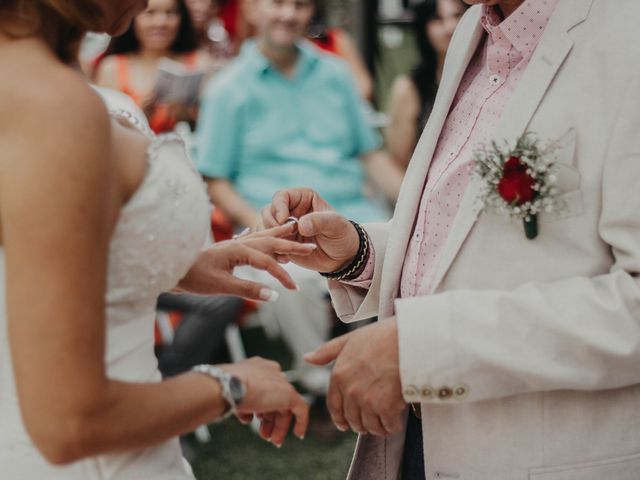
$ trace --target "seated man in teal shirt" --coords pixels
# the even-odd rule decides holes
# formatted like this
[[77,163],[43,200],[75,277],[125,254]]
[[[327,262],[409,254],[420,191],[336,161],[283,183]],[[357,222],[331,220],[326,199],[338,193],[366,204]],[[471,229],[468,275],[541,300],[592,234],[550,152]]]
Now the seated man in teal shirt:
[[[380,150],[381,139],[367,124],[362,111],[362,105],[347,66],[338,58],[321,53],[302,38],[314,12],[313,0],[253,0],[250,8],[257,20],[259,33],[256,41],[245,44],[240,56],[215,77],[207,89],[201,106],[197,162],[199,170],[207,179],[211,199],[237,226],[256,227],[260,208],[270,203],[274,193],[280,189],[303,185],[317,190],[343,214],[358,222],[386,220],[391,213],[367,197],[364,192],[366,173],[393,202],[399,190],[402,175],[386,154]],[[270,282],[266,275],[254,279],[268,284],[280,293],[279,301],[261,304],[258,313],[264,325],[278,327],[293,353],[293,368],[297,374],[296,378],[312,393],[322,394],[328,384],[328,371],[306,366],[302,357],[323,343],[329,333],[327,292],[325,280],[317,274],[289,264],[287,268],[301,289],[299,293],[287,291]]]
[[203,99],[199,123],[199,152],[197,156],[199,170],[207,178],[212,202],[224,211],[236,225],[255,227],[259,209],[270,202],[274,193],[280,189],[303,185],[317,190],[343,214],[357,221],[386,220],[390,214],[387,210],[369,199],[364,193],[365,171],[394,202],[401,180],[401,174],[380,149],[381,141],[379,135],[369,127],[363,115],[362,104],[347,66],[336,57],[322,53],[302,38],[313,11],[313,2],[309,0],[254,0],[259,31],[258,39],[245,44],[239,57],[209,85]]

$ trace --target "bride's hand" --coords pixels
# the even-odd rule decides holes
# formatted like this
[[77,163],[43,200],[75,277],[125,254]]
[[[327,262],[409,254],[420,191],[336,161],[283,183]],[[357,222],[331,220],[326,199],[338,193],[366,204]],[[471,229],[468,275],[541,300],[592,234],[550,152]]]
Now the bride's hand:
[[250,421],[254,414],[261,420],[260,433],[261,437],[277,446],[281,446],[288,432],[292,422],[295,417],[294,434],[299,438],[303,438],[307,429],[309,418],[309,405],[288,381],[277,362],[255,357],[236,364],[221,366],[224,370],[240,378],[246,387],[246,393],[245,397],[237,409],[236,414],[240,420],[245,422]]
[[195,293],[209,294],[232,295],[255,300],[266,301],[274,299],[274,292],[264,284],[235,277],[233,273],[235,267],[247,265],[257,269],[266,271],[279,281],[284,287],[293,290],[297,289],[295,282],[276,260],[277,257],[288,256],[308,256],[315,250],[316,246],[312,244],[303,244],[282,238],[292,235],[296,225],[288,224],[259,232],[242,235],[232,240],[217,243],[202,252],[194,265],[180,283],[179,288]]

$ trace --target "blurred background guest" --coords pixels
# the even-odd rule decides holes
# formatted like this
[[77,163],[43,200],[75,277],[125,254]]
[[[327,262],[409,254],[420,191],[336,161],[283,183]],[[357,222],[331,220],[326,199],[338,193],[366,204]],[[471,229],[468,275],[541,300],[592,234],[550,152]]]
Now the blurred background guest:
[[164,100],[158,97],[155,89],[160,65],[167,58],[179,64],[184,72],[203,71],[208,69],[213,63],[211,56],[206,51],[198,49],[197,35],[189,16],[184,0],[149,0],[147,9],[136,17],[128,31],[122,36],[113,38],[96,71],[95,80],[98,85],[122,91],[131,97],[144,111],[154,132],[159,133],[173,130],[176,124],[181,121],[195,122],[197,115],[197,105]]
[[408,73],[397,78],[392,87],[389,108],[390,122],[387,130],[386,141],[391,156],[400,167],[406,169],[411,156],[432,109],[441,75],[447,48],[459,20],[466,9],[465,4],[460,0],[426,0],[414,7],[414,18],[413,27],[420,58],[419,63]]
[[230,35],[226,28],[223,20],[220,16],[220,2],[224,0],[185,0],[196,33],[199,49],[209,51],[215,59],[225,59],[231,57],[233,53],[233,48]]
[[233,53],[237,55],[244,40],[255,36],[255,13],[251,8],[251,2],[254,0],[220,0],[220,16],[231,39]]
[[399,188],[400,174],[393,166],[385,152],[380,150],[381,140],[376,132],[368,126],[362,113],[361,102],[350,72],[344,62],[332,55],[324,54],[303,39],[314,12],[314,0],[253,0],[257,12],[259,33],[256,41],[247,41],[239,57],[207,87],[200,116],[198,164],[202,174],[208,179],[210,194],[214,204],[225,212],[236,225],[254,227],[258,219],[258,210],[269,202],[276,190],[302,184],[319,191],[347,216],[363,221],[388,219],[389,212],[366,197],[363,192],[366,174],[393,200]]
[[315,14],[307,30],[307,37],[318,47],[324,51],[335,54],[342,58],[349,66],[354,77],[359,92],[363,99],[369,101],[373,100],[374,84],[372,77],[367,68],[360,52],[350,36],[346,31],[340,28],[330,25],[327,18],[326,11],[322,2],[317,0]]

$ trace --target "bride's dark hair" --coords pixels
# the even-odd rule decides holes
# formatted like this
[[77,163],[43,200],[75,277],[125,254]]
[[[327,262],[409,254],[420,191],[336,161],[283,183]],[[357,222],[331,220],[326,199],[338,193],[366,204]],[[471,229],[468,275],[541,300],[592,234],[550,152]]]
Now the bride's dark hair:
[[[66,63],[74,60],[79,43],[86,32],[94,30],[99,31],[103,25],[104,12],[98,0],[0,0],[0,29],[9,36],[16,37],[35,35],[41,36],[61,60]],[[5,20],[10,20],[14,22],[10,27]]]

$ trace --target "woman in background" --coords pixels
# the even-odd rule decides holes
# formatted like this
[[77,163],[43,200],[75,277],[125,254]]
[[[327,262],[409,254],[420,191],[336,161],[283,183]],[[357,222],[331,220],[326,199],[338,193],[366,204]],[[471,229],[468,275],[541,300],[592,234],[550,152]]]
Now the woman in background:
[[186,121],[193,125],[197,117],[197,105],[190,103],[167,102],[157,98],[155,89],[159,66],[166,58],[178,63],[180,68],[187,72],[208,70],[214,62],[208,52],[198,49],[197,37],[184,0],[150,0],[146,9],[136,17],[129,29],[121,36],[113,38],[98,67],[95,77],[97,85],[122,91],[131,97],[145,112],[152,130],[157,133],[172,131],[178,122]]
[[467,7],[461,0],[426,0],[414,7],[414,15],[413,29],[420,57],[419,63],[407,74],[397,78],[392,87],[389,110],[390,120],[386,137],[389,152],[398,165],[406,169],[414,149],[431,112],[441,76],[445,57],[451,38],[459,20]]

